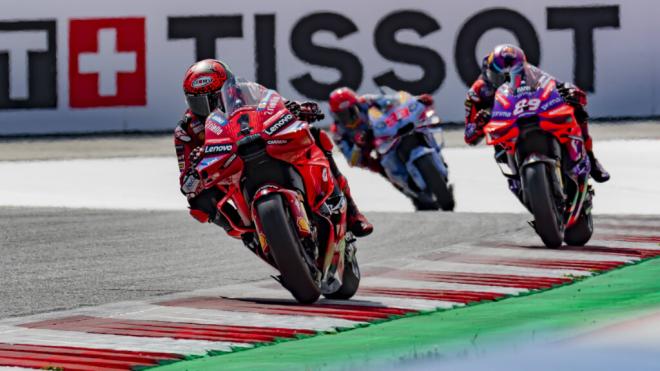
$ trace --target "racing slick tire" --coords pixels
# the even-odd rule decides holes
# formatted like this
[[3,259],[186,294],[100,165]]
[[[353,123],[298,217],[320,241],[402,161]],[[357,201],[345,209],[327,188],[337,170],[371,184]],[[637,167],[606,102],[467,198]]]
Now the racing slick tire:
[[547,165],[538,161],[523,168],[523,181],[525,195],[535,219],[534,225],[537,233],[541,238],[544,244],[550,248],[557,248],[561,246],[564,236],[563,225],[560,220],[560,216],[551,190],[547,172]]
[[569,245],[574,246],[583,246],[589,241],[592,236],[593,232],[593,218],[591,213],[586,214],[582,213],[576,223],[569,228],[566,229],[564,237],[564,241]]
[[436,166],[432,154],[428,154],[421,157],[415,161],[416,165],[420,172],[429,189],[434,195],[438,204],[443,211],[453,211],[455,206],[455,202],[452,191],[450,189],[445,178]]
[[281,196],[277,194],[270,194],[259,200],[255,206],[257,214],[262,222],[263,232],[281,276],[280,279],[283,286],[288,289],[297,301],[304,304],[314,303],[320,296],[320,286],[314,279],[302,254],[304,254],[302,244],[291,222],[284,202]]

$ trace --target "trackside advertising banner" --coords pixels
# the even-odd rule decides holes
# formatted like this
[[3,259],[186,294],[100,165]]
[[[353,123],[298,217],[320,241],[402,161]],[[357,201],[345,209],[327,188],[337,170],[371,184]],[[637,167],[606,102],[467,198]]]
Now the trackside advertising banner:
[[481,58],[497,43],[510,42],[522,45],[530,61],[565,81],[574,81],[590,93],[589,109],[593,117],[624,116],[648,116],[660,114],[660,69],[658,65],[660,45],[653,36],[660,34],[660,8],[656,1],[507,0],[491,1],[394,0],[272,1],[243,0],[239,1],[211,0],[181,1],[144,0],[83,1],[71,0],[3,0],[0,16],[0,135],[172,129],[185,108],[181,84],[185,69],[196,60],[215,57],[225,60],[237,75],[258,81],[290,98],[325,101],[331,90],[345,84],[363,93],[374,92],[379,84],[416,93],[429,92],[435,95],[441,116],[447,121],[461,121],[464,113],[463,102],[467,86],[477,77]]

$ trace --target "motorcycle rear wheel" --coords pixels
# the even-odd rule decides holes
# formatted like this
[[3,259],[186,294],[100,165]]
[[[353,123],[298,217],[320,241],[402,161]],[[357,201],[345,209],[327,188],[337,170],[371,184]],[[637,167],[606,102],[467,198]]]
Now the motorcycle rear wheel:
[[281,196],[276,194],[271,194],[258,201],[255,207],[263,226],[263,232],[281,276],[281,284],[288,289],[297,301],[304,304],[314,303],[320,296],[320,286],[314,279],[303,257],[303,249],[302,244],[291,222],[284,202]]
[[593,218],[591,213],[586,214],[582,213],[576,223],[569,228],[565,230],[564,240],[568,245],[575,246],[583,246],[589,241],[592,236],[593,232]]
[[428,154],[419,158],[415,162],[428,188],[434,195],[438,204],[443,211],[453,211],[455,204],[453,194],[449,188],[446,180],[435,164],[432,154]]
[[556,205],[553,194],[550,188],[550,183],[547,171],[547,165],[543,163],[540,162],[527,165],[523,170],[524,183],[523,182],[526,199],[535,218],[535,229],[545,245],[550,248],[557,248],[561,246],[564,235],[563,226],[560,221],[559,211]]

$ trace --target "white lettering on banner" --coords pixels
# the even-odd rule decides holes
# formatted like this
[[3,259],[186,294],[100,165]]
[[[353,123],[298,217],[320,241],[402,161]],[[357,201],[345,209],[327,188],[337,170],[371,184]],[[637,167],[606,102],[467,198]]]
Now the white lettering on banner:
[[29,98],[28,57],[28,52],[44,51],[48,51],[48,46],[47,33],[42,31],[10,31],[10,32],[0,32],[0,51],[8,51],[9,61],[9,97],[12,99],[25,99]]
[[[290,100],[319,101],[327,114],[327,97],[334,87],[349,86],[361,94],[378,93],[378,85],[434,95],[438,114],[446,123],[464,120],[464,100],[469,86],[478,75],[481,60],[497,43],[512,42],[524,48],[529,60],[561,81],[574,82],[589,92],[589,116],[596,117],[660,115],[660,94],[654,94],[660,84],[660,70],[654,67],[660,48],[651,38],[660,28],[648,10],[648,1],[539,0],[532,6],[526,0],[500,0],[494,8],[491,1],[464,2],[445,7],[440,2],[381,0],[375,8],[370,2],[308,0],[302,8],[295,0],[282,0],[275,5],[256,0],[226,3],[218,10],[216,0],[196,0],[194,9],[181,2],[138,1],[120,0],[103,3],[71,1],[22,0],[5,9],[0,24],[0,35],[18,30],[43,32],[36,23],[50,21],[57,34],[47,52],[28,53],[29,69],[39,64],[39,74],[29,75],[31,87],[37,79],[57,85],[49,106],[41,102],[46,94],[30,96],[37,103],[7,102],[7,86],[0,86],[0,121],[20,120],[21,125],[0,125],[0,135],[135,130],[168,130],[186,108],[181,88],[184,71],[198,59],[221,57],[235,75],[259,82]],[[144,73],[144,94],[125,93],[126,101],[139,103],[101,105],[86,95],[72,105],[71,87],[94,91],[98,72],[98,89],[102,95],[122,94],[126,70]],[[124,30],[112,24],[124,24],[121,17],[145,19],[138,45],[122,48],[136,39],[134,24]],[[268,114],[275,113],[282,102],[275,98],[256,103]],[[18,55],[25,49],[18,37],[0,48]],[[91,22],[78,25],[94,29],[83,36],[72,32],[71,25],[74,20]],[[99,41],[97,51],[76,44],[88,43],[90,37]],[[65,69],[73,63],[69,57],[80,63],[74,75]],[[71,85],[72,76],[85,72],[85,78]],[[30,12],[36,9],[52,18],[44,20]],[[6,56],[0,65],[0,74],[6,74]],[[280,127],[278,133],[297,126],[293,123]],[[49,52],[57,56],[44,67]],[[10,79],[27,81],[12,71]],[[621,61],[625,60],[626,74],[620,74]],[[209,80],[200,78],[195,84],[204,85]],[[330,114],[322,124],[330,124]],[[44,43],[29,46],[40,49]],[[9,78],[0,76],[2,83]]]
[[99,77],[99,96],[113,96],[117,95],[117,81],[118,73],[123,72],[135,72],[137,67],[137,53],[133,52],[117,52],[117,31],[112,27],[107,29],[100,29],[98,33],[98,53],[81,53],[79,56],[79,73],[98,73]]

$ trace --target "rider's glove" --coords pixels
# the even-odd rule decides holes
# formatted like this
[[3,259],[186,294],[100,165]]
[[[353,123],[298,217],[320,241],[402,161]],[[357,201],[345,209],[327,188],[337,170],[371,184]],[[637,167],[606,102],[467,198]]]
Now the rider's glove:
[[285,105],[286,109],[290,111],[293,115],[298,117],[300,113],[302,108],[300,104],[299,103],[295,101],[290,100],[285,102]]
[[558,91],[566,103],[577,106],[585,106],[587,101],[586,94],[580,89],[569,83],[564,83],[558,86]]
[[181,142],[185,143],[189,143],[192,139],[189,135],[187,131],[188,126],[192,120],[192,116],[186,113],[181,120],[177,124],[175,131],[175,139]]
[[287,101],[284,106],[294,115],[300,119],[307,122],[311,123],[322,120],[325,116],[319,107],[317,103],[313,102],[307,102],[299,103],[295,101]]
[[204,147],[200,146],[198,146],[192,150],[189,157],[191,165],[191,167],[196,167],[199,163],[203,157],[204,153]]
[[474,123],[475,123],[477,129],[481,128],[487,124],[490,120],[491,116],[491,114],[490,110],[485,109],[481,109],[483,110],[478,111],[475,117]]
[[434,101],[433,96],[432,96],[429,94],[422,94],[417,97],[417,100],[421,103],[426,106],[430,106],[433,105]]
[[200,177],[196,169],[196,167],[199,163],[203,157],[204,153],[204,148],[200,146],[192,150],[189,156],[190,165],[188,169],[182,179],[181,186],[181,192],[189,198],[189,199],[197,196],[202,189],[202,185]]
[[465,133],[465,137],[470,138],[474,137],[477,133],[477,125],[474,123],[468,123],[466,124]]
[[323,120],[325,117],[324,113],[321,110],[316,102],[303,102],[301,105],[301,115],[305,116],[304,119],[309,122],[313,122]]
[[198,173],[194,167],[190,167],[187,171],[183,177],[181,184],[181,192],[189,199],[193,198],[198,195],[202,188],[201,180]]

